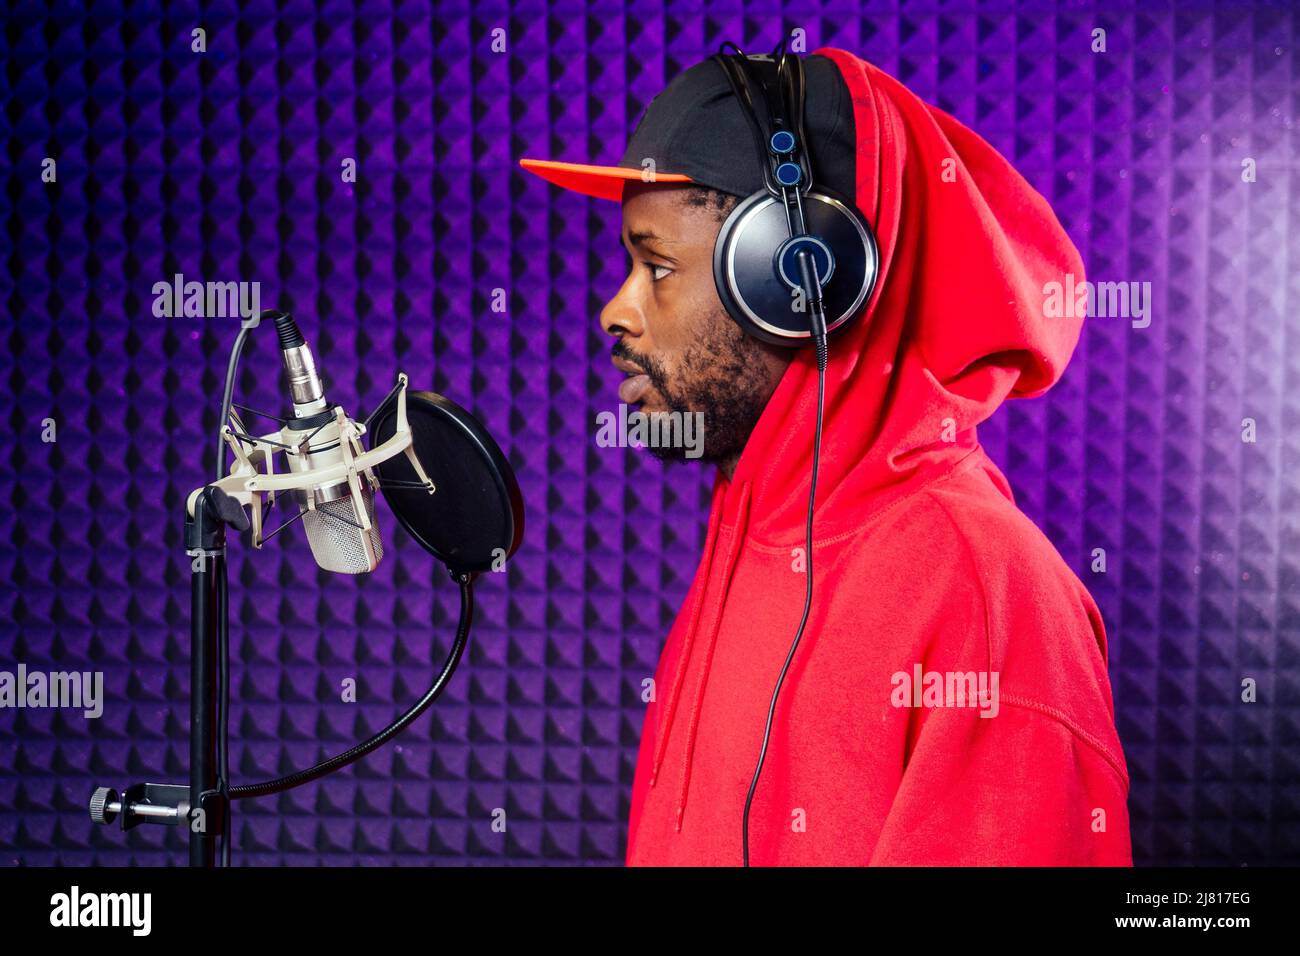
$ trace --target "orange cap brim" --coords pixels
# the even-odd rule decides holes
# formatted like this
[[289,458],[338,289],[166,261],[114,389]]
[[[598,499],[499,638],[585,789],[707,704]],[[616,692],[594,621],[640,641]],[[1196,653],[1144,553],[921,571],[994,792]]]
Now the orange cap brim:
[[[643,170],[618,166],[601,166],[531,159],[519,159],[521,167],[563,188],[597,198],[621,201],[624,181],[643,179]],[[684,174],[670,173],[656,173],[653,182],[691,182],[690,177]]]

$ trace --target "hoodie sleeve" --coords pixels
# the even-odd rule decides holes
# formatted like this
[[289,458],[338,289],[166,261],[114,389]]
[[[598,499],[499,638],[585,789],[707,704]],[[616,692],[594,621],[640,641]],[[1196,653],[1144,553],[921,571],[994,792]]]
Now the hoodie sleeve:
[[929,715],[921,731],[870,861],[871,865],[1131,866],[1126,780],[1103,752],[1039,705],[1002,699],[998,716],[988,719],[972,708],[938,710]]

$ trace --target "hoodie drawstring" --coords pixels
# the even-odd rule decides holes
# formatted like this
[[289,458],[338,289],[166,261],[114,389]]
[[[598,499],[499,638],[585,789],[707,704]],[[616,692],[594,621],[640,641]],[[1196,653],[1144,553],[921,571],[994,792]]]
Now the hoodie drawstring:
[[738,514],[733,536],[729,544],[721,580],[721,592],[717,604],[717,610],[712,619],[709,636],[697,689],[694,696],[683,765],[682,778],[677,807],[675,828],[678,833],[681,829],[689,788],[694,750],[704,694],[706,690],[721,620],[731,584],[731,579],[747,530],[750,496],[750,486],[747,481],[742,487]]
[[655,786],[666,748],[698,626],[701,611],[707,595],[718,531],[721,521],[722,507],[712,507],[703,550],[704,554],[699,592],[691,612],[690,622],[684,639],[682,651],[665,706],[665,715],[657,738],[649,785]]

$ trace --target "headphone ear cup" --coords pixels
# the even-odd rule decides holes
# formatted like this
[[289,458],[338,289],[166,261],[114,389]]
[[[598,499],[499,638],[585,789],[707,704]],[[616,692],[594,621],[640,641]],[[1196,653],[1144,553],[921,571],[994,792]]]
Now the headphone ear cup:
[[[803,295],[781,278],[778,254],[790,238],[784,203],[763,189],[740,202],[721,227],[714,249],[714,278],[718,294],[729,315],[748,334],[771,344],[798,347],[811,341],[810,325]],[[845,327],[862,311],[875,285],[879,267],[878,250],[873,230],[855,206],[830,191],[817,189],[802,196],[807,233],[830,252],[831,268],[822,288],[828,333]]]

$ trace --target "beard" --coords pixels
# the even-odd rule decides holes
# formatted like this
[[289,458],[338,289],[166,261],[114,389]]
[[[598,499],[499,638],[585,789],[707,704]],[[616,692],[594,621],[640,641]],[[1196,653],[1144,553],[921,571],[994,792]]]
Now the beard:
[[680,447],[647,445],[647,450],[662,461],[702,461],[716,464],[739,458],[770,397],[764,386],[767,372],[764,355],[772,348],[744,334],[721,308],[704,323],[701,335],[682,353],[676,370],[670,373],[654,356],[637,354],[621,338],[611,350],[614,356],[635,364],[645,372],[670,413],[703,413],[703,445],[700,457],[688,459]]

